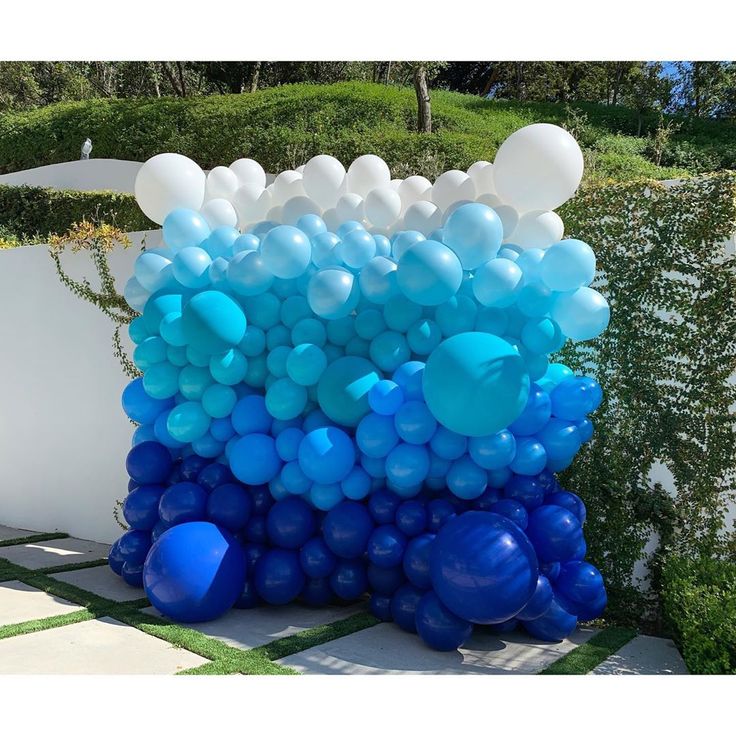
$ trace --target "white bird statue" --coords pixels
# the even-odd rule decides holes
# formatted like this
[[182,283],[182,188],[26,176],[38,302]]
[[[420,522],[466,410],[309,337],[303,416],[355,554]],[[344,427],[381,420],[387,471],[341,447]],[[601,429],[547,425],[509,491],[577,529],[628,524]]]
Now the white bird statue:
[[80,160],[87,160],[90,158],[90,154],[93,148],[92,143],[90,138],[86,138],[85,142],[82,144]]

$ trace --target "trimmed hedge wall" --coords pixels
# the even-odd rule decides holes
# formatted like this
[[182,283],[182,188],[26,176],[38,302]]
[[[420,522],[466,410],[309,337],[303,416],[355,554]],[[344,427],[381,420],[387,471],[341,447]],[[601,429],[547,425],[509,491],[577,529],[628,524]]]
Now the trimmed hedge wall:
[[690,672],[696,674],[736,674],[736,562],[716,559],[693,559],[673,557],[664,565],[662,598],[665,621],[676,641]]
[[0,185],[0,241],[5,233],[7,242],[14,238],[24,243],[32,239],[38,242],[50,234],[63,234],[75,223],[85,220],[112,224],[127,232],[150,229],[156,227],[140,210],[133,195],[108,191],[96,191],[90,192],[23,186]]

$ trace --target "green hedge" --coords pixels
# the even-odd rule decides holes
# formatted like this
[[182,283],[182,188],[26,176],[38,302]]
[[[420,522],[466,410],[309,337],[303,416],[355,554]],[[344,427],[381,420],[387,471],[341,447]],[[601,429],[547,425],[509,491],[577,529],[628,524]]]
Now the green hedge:
[[667,561],[663,570],[663,609],[666,622],[680,649],[690,672],[698,674],[736,674],[736,562],[712,559],[689,559],[675,556]]
[[0,185],[0,239],[9,244],[33,240],[37,242],[50,234],[63,234],[75,223],[83,220],[102,221],[115,225],[126,232],[149,229],[155,227],[140,210],[133,196],[109,191],[98,191],[88,192],[24,186]]
[[[570,112],[561,104],[494,101],[440,90],[432,92],[433,134],[422,135],[415,133],[416,103],[413,89],[355,82],[328,85],[289,85],[247,94],[184,98],[106,99],[61,103],[26,112],[0,115],[0,174],[77,158],[81,143],[88,135],[94,143],[94,156],[142,161],[165,150],[186,154],[206,168],[228,163],[244,155],[258,159],[271,172],[295,167],[318,153],[329,153],[348,161],[365,152],[382,155],[399,176],[406,172],[433,175],[446,168],[465,168],[477,159],[492,159],[499,144],[513,131],[532,122],[567,123]],[[590,173],[600,179],[635,175],[671,179],[696,171],[736,167],[736,128],[729,122],[687,121],[673,139],[681,148],[673,147],[667,167],[653,164],[640,137],[638,115],[626,108],[579,103],[575,133],[587,150],[604,154]],[[658,124],[655,116],[644,116],[641,134],[650,134]]]

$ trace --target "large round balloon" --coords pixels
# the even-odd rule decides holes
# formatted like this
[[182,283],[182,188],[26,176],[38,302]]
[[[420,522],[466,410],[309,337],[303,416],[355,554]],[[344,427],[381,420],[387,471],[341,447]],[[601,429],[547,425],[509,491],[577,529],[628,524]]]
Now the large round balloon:
[[423,377],[423,388],[427,405],[437,420],[447,428],[459,434],[478,437],[494,434],[505,428],[521,414],[528,399],[530,382],[523,358],[503,339],[486,333],[468,332],[453,336],[439,345],[428,359]]
[[184,307],[182,314],[182,328],[188,344],[194,348],[208,355],[224,352],[237,346],[246,334],[246,318],[241,308],[235,300],[220,291],[202,291],[193,296]]
[[329,418],[341,425],[354,428],[369,411],[368,395],[370,390],[381,378],[375,367],[369,360],[355,356],[345,356],[334,361],[324,370],[318,384],[317,396],[320,407]]
[[240,543],[228,532],[208,522],[199,521],[176,526],[166,531],[156,540],[147,556],[143,569],[143,584],[146,595],[153,605],[163,614],[176,621],[185,622],[207,621],[217,618],[228,610],[240,596],[245,580],[245,561]]
[[513,617],[527,604],[536,589],[538,577],[538,563],[533,547],[519,527],[507,518],[490,512],[470,511],[448,521],[437,534],[430,556],[430,565],[433,588],[441,600],[451,611],[464,620],[484,624],[500,623]]

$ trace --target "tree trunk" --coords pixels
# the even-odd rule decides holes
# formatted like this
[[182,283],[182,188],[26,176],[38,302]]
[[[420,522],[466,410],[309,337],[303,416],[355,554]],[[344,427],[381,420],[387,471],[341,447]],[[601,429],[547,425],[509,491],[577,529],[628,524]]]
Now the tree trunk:
[[423,64],[418,64],[415,68],[413,77],[418,106],[418,117],[417,130],[421,133],[431,133],[432,129],[431,112],[431,104],[428,86],[426,68]]
[[262,62],[257,60],[254,65],[250,81],[249,92],[253,93],[257,91],[258,87],[260,73]]
[[162,68],[164,73],[167,78],[173,89],[175,94],[180,97],[185,96],[178,82],[176,77],[167,62],[161,62]]
[[180,85],[180,88],[182,93],[182,97],[186,97],[187,93],[182,62],[176,61]]

